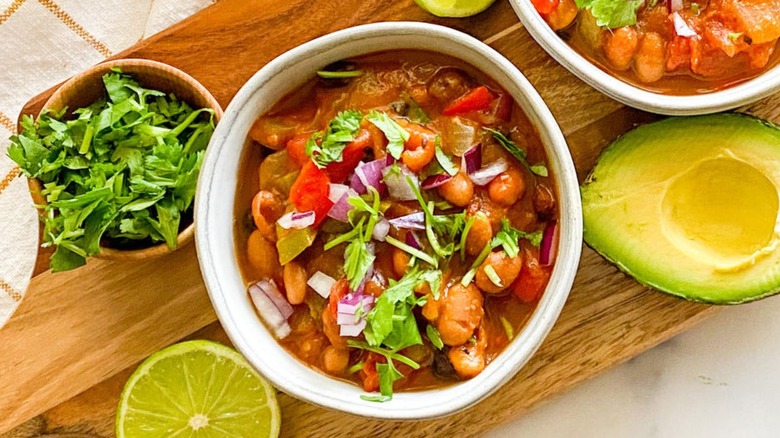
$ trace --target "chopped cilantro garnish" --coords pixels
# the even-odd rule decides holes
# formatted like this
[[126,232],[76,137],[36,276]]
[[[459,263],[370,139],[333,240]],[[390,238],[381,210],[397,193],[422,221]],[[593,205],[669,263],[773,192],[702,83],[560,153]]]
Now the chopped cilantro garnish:
[[488,277],[488,278],[495,286],[500,287],[504,287],[503,283],[502,285],[501,279],[496,272],[492,265],[487,265],[485,268],[485,273]]
[[641,6],[645,3],[645,0],[574,0],[579,9],[585,9],[589,10],[596,20],[598,26],[605,27],[612,29],[636,24],[637,20],[637,12]]
[[[324,134],[320,132],[313,134],[307,141],[305,150],[312,160],[318,167],[322,168],[331,163],[341,161],[343,152],[348,143],[354,140],[359,128],[363,116],[358,110],[346,110],[337,114],[335,118],[331,120],[327,129]],[[316,143],[319,139],[320,143]]]
[[385,238],[387,243],[398,248],[412,256],[417,258],[435,267],[439,265],[435,259],[421,250],[415,248],[388,235]]
[[480,253],[477,257],[472,264],[470,268],[466,273],[461,280],[461,285],[465,287],[471,282],[476,274],[478,268],[493,249],[490,241],[489,243],[485,245]]
[[694,2],[693,4],[692,2],[690,7],[692,12],[696,15],[700,15],[701,9],[700,11],[700,6],[699,4]]
[[404,149],[404,144],[410,137],[409,131],[407,131],[385,113],[373,110],[365,118],[382,131],[385,135],[389,142],[386,148],[388,154],[397,160],[399,160]]
[[350,71],[317,71],[318,76],[324,79],[332,79],[353,78],[361,76],[363,72],[360,70],[352,70]]
[[500,319],[501,322],[505,332],[509,341],[513,340],[514,336],[514,331],[510,322],[503,316],[501,316]]
[[439,333],[436,328],[429,324],[426,327],[426,333],[428,338],[434,346],[438,349],[442,349],[444,345]]
[[403,100],[409,107],[407,115],[411,121],[415,123],[422,124],[428,123],[430,119],[428,115],[419,105],[416,100],[411,97],[407,92],[403,92],[401,96]]
[[489,128],[482,128],[484,129],[492,134],[495,139],[512,155],[533,173],[543,177],[548,177],[548,171],[544,163],[539,163],[532,165],[527,161],[527,153],[504,134],[497,130]]
[[529,233],[516,229],[511,226],[506,218],[502,218],[501,223],[502,226],[500,231],[496,235],[491,242],[491,246],[494,248],[501,246],[508,256],[513,258],[518,255],[519,249],[518,243],[520,239],[528,239],[532,245],[536,247],[540,246],[543,233],[540,231]]
[[742,32],[730,32],[728,35],[729,40],[733,42],[734,43],[736,43],[743,34]]
[[65,110],[57,112],[44,111],[36,121],[30,116],[23,117],[21,134],[12,137],[7,153],[21,168],[28,177],[39,179],[44,187],[43,193],[48,203],[42,216],[44,246],[57,246],[50,263],[53,271],[63,271],[83,265],[86,257],[99,253],[101,240],[108,240],[115,246],[141,241],[162,242],[175,249],[183,212],[190,211],[205,148],[214,129],[213,112],[209,109],[194,109],[174,96],[142,87],[131,77],[116,69],[102,77],[107,97],[72,112],[76,119],[64,120]]
[[444,171],[453,176],[458,173],[459,169],[453,162],[449,156],[445,154],[441,147],[441,141],[440,136],[437,136],[435,140],[435,156],[437,161]]

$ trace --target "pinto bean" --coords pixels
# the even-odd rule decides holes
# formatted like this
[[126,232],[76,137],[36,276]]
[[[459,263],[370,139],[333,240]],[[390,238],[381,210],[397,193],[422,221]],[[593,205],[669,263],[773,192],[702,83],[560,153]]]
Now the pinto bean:
[[[491,252],[480,266],[477,271],[475,278],[476,285],[485,293],[497,293],[503,291],[512,284],[519,274],[522,267],[522,258],[520,254],[514,258],[510,258],[503,250]],[[488,266],[492,267],[498,278],[500,284],[494,283],[486,273]]]
[[340,375],[344,373],[348,367],[350,355],[349,354],[349,350],[345,349],[337,349],[331,345],[325,348],[322,354],[322,361],[325,371],[331,374]]
[[448,202],[453,205],[460,207],[464,207],[468,205],[474,194],[474,187],[472,182],[464,172],[459,172],[449,180],[437,188],[438,193]]
[[493,229],[487,216],[479,210],[477,213],[473,215],[473,223],[466,237],[465,248],[467,254],[471,256],[477,256],[490,241],[493,236]]
[[307,274],[305,268],[300,264],[294,261],[292,261],[283,266],[283,277],[287,298],[290,303],[294,305],[303,303],[307,290]]
[[277,276],[281,266],[278,260],[278,255],[276,247],[273,243],[263,237],[260,231],[254,230],[250,235],[247,241],[247,257],[251,266],[257,270],[261,277],[270,278]]
[[460,378],[465,379],[473,378],[481,372],[485,367],[487,363],[486,357],[487,343],[487,336],[483,325],[481,323],[474,333],[474,340],[470,339],[462,345],[450,349],[448,353],[448,357],[455,371]]
[[615,69],[623,71],[627,70],[630,66],[639,47],[639,35],[631,25],[613,30],[612,32],[606,32],[604,39],[604,52],[606,57],[610,63]]
[[271,192],[264,190],[260,190],[255,196],[252,201],[251,208],[252,217],[255,225],[262,234],[263,237],[274,243],[277,239],[275,227],[275,223],[282,214],[282,202],[275,197]]
[[525,182],[520,171],[513,168],[500,174],[489,183],[488,188],[488,193],[491,200],[496,203],[507,207],[516,203],[523,195],[525,191]]
[[466,74],[457,69],[447,68],[438,71],[431,80],[428,86],[428,91],[430,95],[442,101],[449,102],[463,95],[471,89],[470,81]]
[[448,288],[441,298],[441,305],[436,323],[436,327],[441,335],[442,340],[446,345],[455,346],[465,343],[471,336],[481,321],[484,314],[482,294],[474,284],[463,287],[459,282]]
[[537,184],[534,191],[534,201],[533,199],[534,208],[539,216],[545,218],[552,214],[555,204],[555,200],[551,189],[544,184]]
[[665,42],[659,33],[649,32],[641,39],[634,62],[634,70],[639,80],[645,83],[651,83],[659,80],[664,76],[665,70]]

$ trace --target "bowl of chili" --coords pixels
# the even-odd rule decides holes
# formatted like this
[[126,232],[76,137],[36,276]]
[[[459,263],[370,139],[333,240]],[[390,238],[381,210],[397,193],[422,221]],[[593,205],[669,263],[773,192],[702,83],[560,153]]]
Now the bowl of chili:
[[780,33],[780,3],[745,0],[665,0],[655,1],[589,0],[511,0],[512,6],[533,38],[558,62],[591,86],[626,105],[652,112],[669,115],[692,115],[712,113],[731,109],[754,102],[780,89],[780,57],[775,53]]
[[[202,274],[216,312],[233,343],[261,373],[283,392],[320,406],[362,416],[389,419],[420,419],[448,415],[479,402],[509,380],[531,357],[554,324],[571,288],[581,252],[581,208],[576,174],[565,140],[550,111],[530,84],[512,64],[488,46],[458,31],[430,24],[398,22],[363,25],[326,35],[282,54],[257,72],[233,98],[207,149],[196,196],[196,242]],[[470,354],[478,350],[485,356],[476,368],[469,368]],[[447,362],[451,370],[434,369]]]

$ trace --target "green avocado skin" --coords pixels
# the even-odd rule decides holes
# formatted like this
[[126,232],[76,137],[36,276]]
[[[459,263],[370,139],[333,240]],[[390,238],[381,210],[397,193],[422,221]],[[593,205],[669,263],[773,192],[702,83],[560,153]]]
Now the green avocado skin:
[[[630,218],[626,205],[618,203],[605,207],[616,194],[631,190],[625,179],[626,173],[654,174],[661,165],[671,177],[676,177],[675,166],[688,166],[690,156],[679,152],[699,149],[707,153],[718,148],[739,152],[743,148],[755,149],[767,157],[755,165],[776,167],[776,172],[769,178],[775,187],[780,187],[780,126],[748,115],[733,113],[686,117],[673,117],[638,127],[613,141],[602,153],[593,169],[580,187],[583,205],[583,236],[586,244],[623,272],[645,286],[693,302],[724,305],[741,304],[769,297],[780,292],[780,246],[767,256],[768,261],[761,264],[762,268],[752,266],[739,274],[730,274],[727,282],[719,281],[718,274],[710,274],[677,268],[677,262],[684,267],[684,261],[675,258],[681,256],[668,251],[658,254],[653,240],[637,236],[637,223],[615,219],[622,214]],[[631,157],[653,157],[649,160],[631,161]],[[643,217],[645,221],[661,221],[660,217]],[[667,239],[662,233],[653,238]],[[657,198],[648,197],[647,203]]]

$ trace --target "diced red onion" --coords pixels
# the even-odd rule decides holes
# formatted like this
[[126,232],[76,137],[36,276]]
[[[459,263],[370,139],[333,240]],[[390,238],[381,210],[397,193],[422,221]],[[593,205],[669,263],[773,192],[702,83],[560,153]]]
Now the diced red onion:
[[399,165],[400,172],[391,172],[389,167],[383,169],[384,182],[385,182],[391,197],[397,200],[406,201],[411,200],[415,200],[416,196],[409,183],[407,177],[411,179],[412,184],[419,188],[420,183],[419,178],[404,165]]
[[440,186],[448,181],[453,177],[448,174],[444,173],[445,174],[432,175],[426,178],[422,183],[421,188],[428,190]]
[[354,315],[361,306],[361,304],[366,313],[373,308],[374,298],[372,295],[368,295],[355,293],[349,293],[338,302],[337,308],[337,312],[340,313],[350,314]]
[[406,244],[416,249],[421,250],[422,250],[422,243],[419,238],[414,231],[409,231],[406,235]]
[[481,144],[477,144],[465,152],[462,157],[462,164],[461,168],[466,170],[467,174],[471,174],[475,172],[481,168],[482,164]]
[[388,220],[389,224],[396,228],[401,229],[414,229],[425,230],[425,215],[423,211],[419,211],[414,213],[409,214],[392,219]]
[[348,189],[347,193],[343,194],[339,200],[335,202],[331,208],[328,212],[327,216],[345,223],[348,221],[348,213],[353,207],[348,201],[350,197],[355,196],[359,196],[352,189]]
[[292,211],[294,212],[289,212],[280,217],[277,222],[283,229],[300,229],[308,227],[314,224],[315,220],[315,215],[314,211],[309,211],[300,213]]
[[475,185],[482,186],[486,185],[492,181],[496,177],[508,169],[508,164],[504,159],[500,158],[492,163],[468,175]]
[[281,339],[290,334],[291,330],[287,320],[292,315],[293,311],[292,307],[281,294],[273,281],[262,280],[249,286],[248,292],[253,303],[258,312],[266,323],[270,326],[277,338]]
[[388,235],[390,228],[390,224],[388,220],[382,217],[376,224],[373,230],[372,236],[376,241],[384,242],[387,235]]
[[326,274],[322,273],[321,271],[317,271],[311,276],[307,282],[307,286],[308,285],[324,298],[328,299],[330,294],[333,286],[336,282],[336,280]]
[[331,183],[329,186],[329,200],[334,203],[336,203],[341,199],[343,195],[349,193],[350,187],[346,185],[342,184],[337,184]]
[[356,168],[354,173],[350,181],[350,187],[359,194],[366,194],[368,191],[367,187],[370,186],[374,187],[378,192],[382,193],[384,186],[382,179],[382,171],[387,165],[387,158],[382,158],[366,163],[360,162]]
[[673,12],[673,19],[675,30],[677,34],[682,37],[693,37],[697,35],[696,31],[694,31],[682,17],[677,12]]
[[672,12],[676,12],[683,9],[684,5],[683,4],[683,0],[671,0],[670,8]]
[[357,324],[351,325],[339,325],[339,335],[345,337],[356,337],[360,335],[365,328],[367,324],[366,319],[361,319]]
[[548,266],[552,265],[555,258],[558,245],[558,232],[557,221],[553,220],[546,225],[543,235],[540,247],[540,264],[543,266]]

